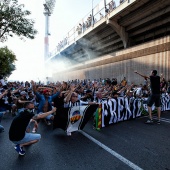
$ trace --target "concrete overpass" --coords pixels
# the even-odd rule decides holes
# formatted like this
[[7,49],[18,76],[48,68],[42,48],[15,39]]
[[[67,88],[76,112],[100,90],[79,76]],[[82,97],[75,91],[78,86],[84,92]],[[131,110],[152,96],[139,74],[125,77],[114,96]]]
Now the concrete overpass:
[[[122,4],[120,5],[112,11],[104,16],[102,19],[98,19],[92,26],[77,36],[75,27],[72,35],[68,33],[68,43],[61,51],[54,54],[47,60],[56,60],[65,59],[68,63],[76,65],[81,63],[85,64],[92,61],[93,63],[93,59],[98,59],[105,56],[125,49],[129,49],[142,44],[153,41],[157,39],[165,37],[170,35],[170,1],[164,0],[127,0]],[[100,12],[106,10],[103,8],[94,15],[95,18]],[[103,65],[102,61],[100,64]]]

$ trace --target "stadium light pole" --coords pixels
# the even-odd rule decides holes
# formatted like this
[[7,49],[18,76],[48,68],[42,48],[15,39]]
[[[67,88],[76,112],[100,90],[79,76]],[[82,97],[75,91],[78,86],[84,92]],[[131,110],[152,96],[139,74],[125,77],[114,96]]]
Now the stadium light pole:
[[44,68],[45,66],[45,60],[47,60],[49,56],[49,34],[50,36],[49,29],[49,18],[51,15],[55,6],[55,0],[45,0],[45,1],[44,5],[43,3],[44,7],[45,23],[45,30],[44,45]]
[[49,18],[51,15],[53,11],[55,4],[55,0],[45,0],[45,1],[44,5],[43,3],[44,7],[45,23],[45,31],[44,46],[45,44],[44,49],[44,59],[46,60],[49,54],[49,34],[50,36],[49,29]]

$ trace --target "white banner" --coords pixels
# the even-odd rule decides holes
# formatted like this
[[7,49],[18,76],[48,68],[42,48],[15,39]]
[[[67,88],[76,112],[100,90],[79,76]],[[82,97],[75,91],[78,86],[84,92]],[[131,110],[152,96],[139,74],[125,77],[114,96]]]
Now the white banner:
[[[118,122],[136,118],[137,117],[148,114],[147,111],[148,111],[147,104],[147,98],[141,99],[129,98],[119,97],[116,99],[109,99],[102,102],[102,127],[108,126],[109,124],[116,123]],[[170,110],[170,96],[167,94],[162,94],[161,99],[161,111],[163,111]],[[152,106],[152,110],[155,111],[155,106]]]
[[79,130],[79,128],[81,125],[82,119],[83,121],[85,111],[86,111],[89,106],[85,105],[87,106],[76,106],[72,107],[69,111],[68,118],[69,122],[68,120],[68,126],[66,131],[69,132],[71,132]]

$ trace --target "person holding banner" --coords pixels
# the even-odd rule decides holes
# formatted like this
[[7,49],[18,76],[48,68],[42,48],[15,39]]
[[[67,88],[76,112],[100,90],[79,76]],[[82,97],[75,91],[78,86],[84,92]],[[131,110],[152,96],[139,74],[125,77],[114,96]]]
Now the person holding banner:
[[76,106],[89,105],[96,104],[96,102],[90,101],[83,101],[78,99],[78,95],[75,91],[76,88],[75,85],[71,85],[70,87],[70,91],[69,92],[65,98],[64,101],[64,108],[66,108]]
[[151,109],[153,104],[155,104],[156,109],[157,107],[157,111],[158,117],[157,124],[160,124],[161,109],[160,107],[161,103],[160,96],[160,76],[157,75],[157,70],[152,70],[150,76],[146,76],[141,74],[136,71],[134,72],[137,74],[141,76],[146,79],[150,79],[150,87],[151,93],[149,97],[148,98],[147,103],[149,115],[149,119],[144,123],[148,124],[153,124],[152,109]]
[[[74,106],[78,106],[89,105],[98,104],[98,103],[91,101],[93,102],[89,101],[83,101],[78,99],[78,95],[75,91],[76,89],[75,85],[71,85],[70,88],[70,90],[67,96],[65,97],[64,102],[64,108],[70,108]],[[67,132],[67,136],[71,136],[71,132]]]

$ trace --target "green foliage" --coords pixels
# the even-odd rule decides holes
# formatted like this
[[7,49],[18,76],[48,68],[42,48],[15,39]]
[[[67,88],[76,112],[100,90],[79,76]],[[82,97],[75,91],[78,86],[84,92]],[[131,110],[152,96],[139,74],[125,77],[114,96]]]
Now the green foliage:
[[23,10],[24,6],[23,4],[18,4],[18,0],[0,0],[0,41],[3,42],[7,40],[8,36],[14,37],[13,36],[13,35],[17,35],[18,36],[22,39],[25,37],[27,38],[34,39],[36,34],[37,34],[37,30],[34,29],[34,21],[31,19],[26,18],[31,14],[31,12],[27,10]]
[[0,48],[0,75],[4,77],[5,78],[10,76],[15,69],[15,64],[14,62],[16,61],[16,57],[14,53],[6,47],[2,47],[4,48]]

